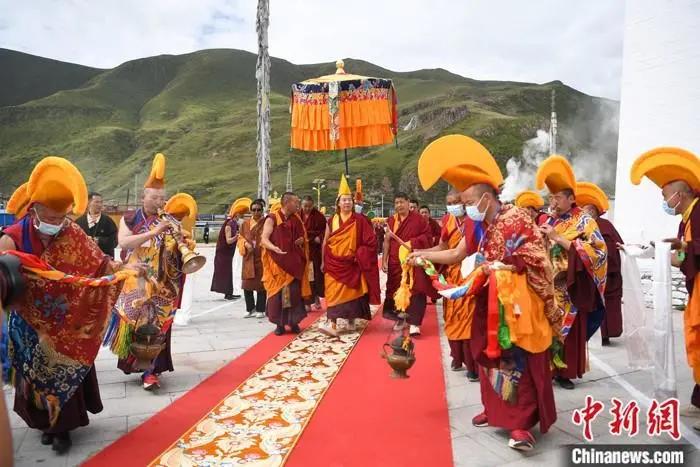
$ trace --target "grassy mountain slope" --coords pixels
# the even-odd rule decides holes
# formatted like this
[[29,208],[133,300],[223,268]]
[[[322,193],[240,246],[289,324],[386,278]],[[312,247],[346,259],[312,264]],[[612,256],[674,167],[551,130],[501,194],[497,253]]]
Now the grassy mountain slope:
[[[31,166],[45,154],[66,155],[82,170],[90,187],[123,204],[129,187],[133,198],[134,179],[139,187],[147,175],[153,153],[160,151],[168,156],[167,176],[169,191],[188,191],[198,199],[202,212],[216,211],[239,195],[254,195],[257,183],[256,152],[255,54],[237,50],[217,49],[176,56],[165,55],[130,61],[110,70],[100,71],[81,83],[63,87],[49,94],[37,89],[34,98],[14,107],[0,103],[0,192],[7,194],[27,178]],[[441,69],[397,73],[363,61],[347,59],[345,68],[352,73],[393,78],[398,91],[401,129],[413,119],[417,124],[413,130],[399,131],[398,146],[349,150],[351,174],[363,176],[367,197],[377,199],[382,192],[389,197],[396,189],[406,190],[428,201],[439,202],[445,191],[444,185],[426,194],[418,187],[414,168],[421,150],[433,137],[455,131],[475,136],[491,150],[503,167],[510,157],[519,155],[524,141],[535,136],[536,129],[548,127],[551,89],[556,88],[560,127],[578,129],[562,133],[562,142],[569,148],[615,157],[617,134],[599,134],[596,123],[602,108],[617,114],[617,103],[588,96],[558,82],[539,85],[524,83],[480,81],[464,78]],[[320,176],[335,182],[343,169],[342,153],[301,153],[289,150],[289,95],[292,82],[335,72],[334,64],[295,65],[281,59],[273,59],[271,72],[272,152],[272,187],[283,192],[287,163],[291,159],[295,189],[303,194],[311,192],[311,180]],[[20,54],[12,74],[24,76],[31,84],[32,60],[42,63],[47,59]],[[86,68],[64,63],[66,77]],[[324,199],[330,203],[334,184],[330,183]],[[4,88],[5,74],[0,75],[0,89]]]

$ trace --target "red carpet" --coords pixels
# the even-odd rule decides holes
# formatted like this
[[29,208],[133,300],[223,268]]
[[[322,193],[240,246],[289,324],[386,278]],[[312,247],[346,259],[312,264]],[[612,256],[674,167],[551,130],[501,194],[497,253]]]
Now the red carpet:
[[[121,438],[88,460],[82,465],[97,467],[124,467],[128,455],[129,466],[146,466],[159,456],[174,442],[203,417],[213,407],[222,400],[253,373],[286,346],[296,336],[291,334],[276,336],[271,333],[240,356],[200,383],[173,403]],[[311,313],[301,324],[302,328],[317,320],[321,313]],[[164,384],[167,388],[167,374],[164,378]]]
[[[409,372],[409,380],[395,380],[390,377],[391,369],[379,354],[392,324],[378,316],[372,321],[319,405],[285,465],[294,466],[452,466],[451,440],[435,308],[429,307],[424,323],[422,336],[416,340],[417,362]],[[246,352],[137,428],[96,455],[85,464],[89,466],[122,466],[127,455],[131,465],[147,465],[162,453],[214,406],[285,346],[294,336],[279,337],[270,334]],[[319,316],[315,312],[306,321],[311,322]]]
[[385,360],[379,356],[392,324],[381,318],[381,312],[374,318],[321,402],[285,465],[291,467],[326,466],[330,467],[361,466],[422,466],[440,467],[453,465],[451,437],[441,358],[438,325],[434,306],[429,306],[422,327],[423,335],[415,340],[417,362],[409,372],[410,378],[405,380],[390,378],[391,370]]

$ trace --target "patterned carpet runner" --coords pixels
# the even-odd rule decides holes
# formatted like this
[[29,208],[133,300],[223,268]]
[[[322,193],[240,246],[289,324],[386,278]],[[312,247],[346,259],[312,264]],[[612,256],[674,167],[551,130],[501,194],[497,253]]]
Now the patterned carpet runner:
[[270,467],[282,465],[293,448],[321,400],[365,330],[367,323],[358,319],[357,332],[341,334],[337,339],[326,336],[318,330],[318,325],[325,320],[325,315],[301,333],[276,355],[242,383],[154,461],[149,465],[172,467],[190,465],[249,465]]

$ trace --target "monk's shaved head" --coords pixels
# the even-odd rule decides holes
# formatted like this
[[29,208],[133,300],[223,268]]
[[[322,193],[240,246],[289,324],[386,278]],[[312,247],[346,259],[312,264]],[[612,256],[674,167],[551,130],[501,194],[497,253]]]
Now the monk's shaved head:
[[459,204],[461,201],[461,192],[455,189],[452,189],[447,193],[446,198],[446,202],[448,205]]
[[688,194],[693,194],[693,190],[686,182],[681,180],[677,180],[669,183],[663,187],[663,190],[668,190],[672,193],[676,192]]

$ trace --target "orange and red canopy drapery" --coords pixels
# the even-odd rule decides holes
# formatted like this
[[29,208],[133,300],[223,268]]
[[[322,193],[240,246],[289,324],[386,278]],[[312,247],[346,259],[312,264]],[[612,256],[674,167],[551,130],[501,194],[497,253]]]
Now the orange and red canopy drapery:
[[396,92],[391,80],[339,74],[330,77],[338,76],[337,81],[328,81],[322,78],[293,84],[292,88],[291,121],[291,148],[307,151],[338,150],[361,147],[371,147],[391,143],[396,138],[398,121]]

